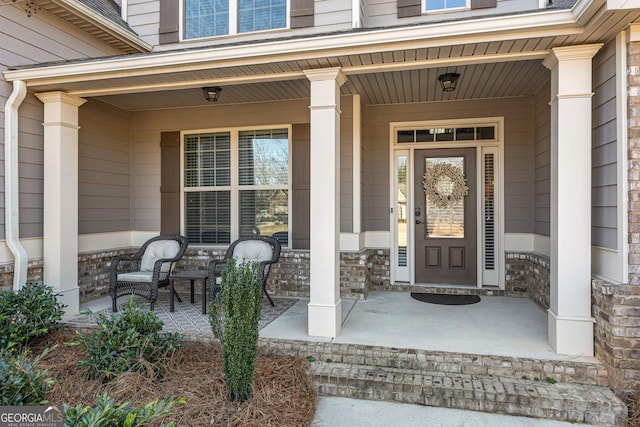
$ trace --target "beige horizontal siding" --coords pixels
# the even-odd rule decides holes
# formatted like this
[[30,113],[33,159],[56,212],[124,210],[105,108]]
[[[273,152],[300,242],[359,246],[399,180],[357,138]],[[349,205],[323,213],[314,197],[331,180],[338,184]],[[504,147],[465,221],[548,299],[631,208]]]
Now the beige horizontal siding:
[[617,249],[617,127],[616,114],[616,67],[615,45],[613,41],[606,44],[593,60],[593,86],[594,94],[592,102],[593,107],[592,122],[593,131],[592,137],[592,245],[613,249]]
[[422,23],[429,22],[439,22],[444,19],[456,20],[474,17],[518,12],[535,10],[539,10],[539,4],[537,0],[498,0],[496,8],[491,8],[442,13],[424,14],[420,16],[403,18],[397,18],[397,0],[368,0],[366,9],[368,13],[367,22],[370,27],[381,27],[397,25]]
[[[4,116],[5,104],[12,91],[12,85],[4,80],[1,72],[13,67],[31,65],[35,63],[104,56],[118,54],[117,50],[105,45],[97,39],[88,35],[80,29],[43,11],[28,17],[20,5],[2,4],[0,16],[0,116]],[[42,237],[43,205],[43,107],[41,102],[31,95],[27,95],[19,110],[19,175],[20,203],[20,238]],[[0,149],[2,160],[0,164],[0,182],[2,182],[0,194],[0,239],[4,239],[4,150]],[[4,120],[0,120],[0,135],[4,135]],[[1,138],[0,145],[5,141]]]
[[534,192],[535,196],[535,223],[534,232],[546,236],[550,236],[550,167],[551,163],[550,154],[550,109],[549,105],[550,93],[550,80],[547,83],[539,88],[534,98],[535,102],[535,144],[534,148],[535,160],[535,188]]
[[340,145],[340,232],[351,232],[353,229],[353,97],[342,97],[341,102]]
[[198,108],[136,112],[133,116],[135,125],[132,136],[133,146],[133,192],[135,201],[134,210],[134,229],[144,231],[159,231],[160,224],[160,133],[166,131],[181,131],[218,128],[222,129],[234,127],[278,125],[309,123],[309,100],[297,100],[254,104],[232,105],[215,105]]
[[179,47],[200,47],[239,42],[274,39],[283,37],[314,34],[348,30],[352,28],[351,0],[315,0],[314,7],[314,26],[295,29],[285,29],[237,34],[232,36],[221,36],[203,39],[187,40],[180,43],[176,43],[159,45],[158,31],[160,18],[159,0],[131,0],[128,4],[128,23],[141,38],[154,46],[156,50],[175,49]]
[[129,135],[131,123],[129,113],[100,102],[91,100],[79,110],[80,129],[79,134],[79,162],[78,179],[79,233],[90,233],[124,231],[130,229],[130,154]]

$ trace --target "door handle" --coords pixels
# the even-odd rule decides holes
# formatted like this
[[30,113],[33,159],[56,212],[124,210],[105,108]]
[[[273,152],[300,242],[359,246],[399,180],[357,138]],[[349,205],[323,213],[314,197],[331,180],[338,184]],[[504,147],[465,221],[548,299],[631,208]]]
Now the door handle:
[[418,218],[416,221],[415,219],[415,224],[421,224],[421,222]]

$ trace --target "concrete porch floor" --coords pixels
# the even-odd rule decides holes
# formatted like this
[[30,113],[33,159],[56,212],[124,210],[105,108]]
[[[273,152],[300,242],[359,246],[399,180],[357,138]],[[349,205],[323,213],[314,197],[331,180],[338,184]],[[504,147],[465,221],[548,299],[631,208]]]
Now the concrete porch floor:
[[260,337],[355,344],[488,355],[495,355],[541,359],[595,362],[596,358],[583,356],[573,357],[555,354],[547,339],[547,314],[527,298],[491,296],[482,296],[479,303],[461,306],[435,305],[414,300],[407,292],[371,292],[365,301],[342,300],[342,331],[336,339],[307,336],[307,300],[301,299],[284,313],[260,331]]
[[[492,296],[481,296],[481,302],[472,305],[452,306],[430,304],[414,300],[407,292],[371,292],[366,300],[342,300],[342,331],[337,338],[312,337],[307,335],[308,315],[307,306],[309,299],[297,299],[295,303],[260,331],[260,337],[320,342],[328,342],[463,353],[556,360],[571,360],[585,362],[596,362],[596,358],[583,356],[573,357],[555,354],[547,340],[547,314],[527,298]],[[197,292],[195,305],[175,302],[177,315],[172,318],[176,322],[194,322],[192,312],[199,315],[199,302]],[[81,304],[81,309],[88,308],[95,312],[109,308],[111,299],[107,297]],[[206,325],[199,329],[208,332],[208,321],[204,314],[199,321]]]

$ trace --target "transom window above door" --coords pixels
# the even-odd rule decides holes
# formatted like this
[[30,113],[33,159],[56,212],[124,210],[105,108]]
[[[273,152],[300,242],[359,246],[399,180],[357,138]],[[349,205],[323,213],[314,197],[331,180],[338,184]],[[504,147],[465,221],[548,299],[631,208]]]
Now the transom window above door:
[[184,0],[183,14],[184,18],[184,39],[191,39],[224,35],[230,34],[286,28],[287,24],[287,0]]
[[410,129],[406,130],[398,130],[396,136],[396,143],[400,144],[407,143],[442,142],[469,141],[477,140],[478,141],[490,141],[496,138],[495,126],[478,126],[476,127],[463,127],[441,128]]

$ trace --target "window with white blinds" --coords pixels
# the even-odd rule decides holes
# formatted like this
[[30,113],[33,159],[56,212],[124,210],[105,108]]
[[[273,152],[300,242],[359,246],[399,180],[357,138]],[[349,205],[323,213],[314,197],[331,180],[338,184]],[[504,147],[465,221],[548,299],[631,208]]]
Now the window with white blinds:
[[288,243],[289,225],[289,130],[285,128],[273,129],[245,130],[190,134],[184,135],[184,220],[185,232],[191,244],[229,244],[233,238],[253,234],[269,235],[278,238],[285,247]]

